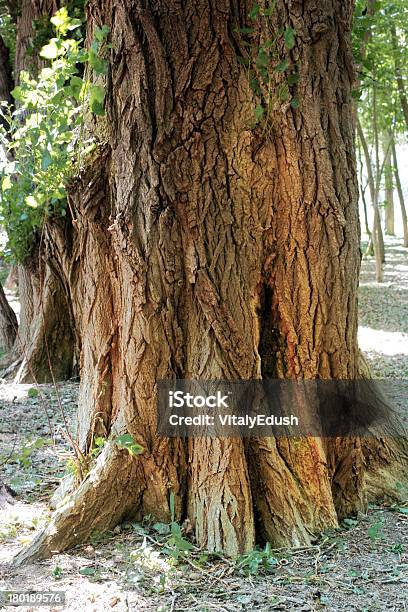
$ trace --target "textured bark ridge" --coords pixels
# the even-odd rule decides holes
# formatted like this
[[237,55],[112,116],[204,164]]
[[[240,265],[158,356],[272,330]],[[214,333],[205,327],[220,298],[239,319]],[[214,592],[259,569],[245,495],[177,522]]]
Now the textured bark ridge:
[[229,0],[143,3],[96,0],[88,2],[88,26],[108,24],[112,44],[106,124],[98,127],[108,141],[71,189],[72,235],[66,244],[62,268],[70,286],[77,330],[82,339],[81,368],[80,434],[84,450],[91,446],[94,432],[130,432],[145,453],[130,459],[110,441],[87,478],[58,509],[49,526],[15,561],[20,563],[61,550],[87,537],[95,529],[108,529],[126,516],[169,518],[169,493],[174,495],[177,518],[189,517],[200,545],[232,555],[249,550],[257,540],[269,540],[278,545],[309,543],[311,534],[337,525],[340,517],[364,509],[369,485],[372,497],[396,491],[399,464],[406,456],[395,440],[256,439],[246,442],[236,439],[167,440],[155,436],[157,378],[245,379],[267,377],[308,378],[354,378],[361,375],[357,338],[357,293],[360,253],[351,99],[352,64],[349,41],[352,1],[278,3],[270,24],[275,33],[289,26],[297,33],[291,59],[299,64],[298,109],[278,103],[267,130],[252,127],[255,104],[243,65],[238,60],[241,42],[237,29],[246,26],[250,3]]

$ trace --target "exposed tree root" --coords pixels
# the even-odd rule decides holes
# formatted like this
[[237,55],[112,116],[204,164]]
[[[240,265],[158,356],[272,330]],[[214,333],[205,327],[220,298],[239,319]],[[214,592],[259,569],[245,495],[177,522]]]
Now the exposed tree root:
[[[299,442],[299,452],[305,456],[299,463],[293,440],[279,441],[279,450],[272,440],[256,440],[252,451],[248,453],[250,478],[255,510],[255,522],[263,538],[279,546],[309,544],[311,535],[326,528],[336,526],[338,519],[364,509],[367,499],[406,499],[408,491],[404,469],[407,459],[405,440],[365,438],[348,446],[352,463],[346,461],[344,453],[332,478],[332,497],[328,496],[330,489],[325,466],[316,454],[315,472],[307,462],[307,457],[311,460],[310,445],[317,451],[320,447],[317,438]],[[143,497],[155,492],[155,484],[147,485],[143,463],[146,459],[132,457],[112,443],[108,443],[89,474],[74,493],[60,502],[48,526],[36,536],[32,543],[15,557],[14,564],[20,565],[44,558],[86,541],[93,532],[105,532],[129,517],[140,519],[145,511]],[[207,519],[206,527],[210,534],[222,514],[224,499]],[[225,553],[234,556],[240,552],[239,545],[228,549],[223,542],[219,542]],[[244,537],[245,522],[238,525],[237,538]],[[236,507],[233,516],[238,516],[242,508]],[[293,466],[289,459],[290,453],[295,453]],[[353,459],[363,457],[361,465]],[[160,502],[156,507],[159,514],[162,507]],[[305,477],[306,471],[310,476],[309,481]],[[305,473],[301,474],[300,464]],[[228,503],[223,510],[230,508]]]
[[53,554],[64,550],[87,540],[93,532],[104,532],[112,528],[123,520],[130,510],[137,506],[141,491],[136,488],[136,483],[141,480],[137,477],[138,467],[138,461],[130,456],[126,451],[120,450],[113,444],[107,444],[97,461],[94,468],[80,485],[78,489],[57,509],[47,527],[35,537],[32,543],[14,558],[14,565],[20,565],[32,562],[38,559],[48,558]]

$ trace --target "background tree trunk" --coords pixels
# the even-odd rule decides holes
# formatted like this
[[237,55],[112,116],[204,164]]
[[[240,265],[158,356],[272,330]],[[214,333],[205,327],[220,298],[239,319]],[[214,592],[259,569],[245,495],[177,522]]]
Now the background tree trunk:
[[17,317],[8,302],[2,286],[0,283],[0,353],[8,352],[13,347],[18,327]]
[[[247,442],[234,438],[176,440],[156,436],[156,383],[158,379],[356,378],[361,374],[357,338],[357,291],[360,260],[358,206],[351,96],[353,66],[349,42],[353,2],[305,3],[300,7],[279,1],[269,23],[275,35],[290,26],[297,32],[290,59],[299,66],[299,110],[279,101],[268,126],[252,127],[256,102],[238,55],[244,52],[237,29],[247,26],[252,2],[189,0],[184,3],[114,4],[109,0],[88,2],[88,37],[95,25],[108,24],[112,43],[106,118],[96,129],[103,130],[109,144],[88,161],[87,171],[72,185],[70,201],[74,216],[67,265],[76,323],[83,342],[81,358],[81,437],[85,451],[92,446],[95,422],[102,424],[109,439],[91,472],[55,514],[50,524],[16,560],[17,564],[85,540],[93,530],[106,530],[124,518],[140,519],[147,514],[169,521],[169,495],[175,500],[176,519],[190,518],[199,546],[233,555],[252,549],[256,537],[279,544],[309,544],[311,534],[337,525],[340,517],[365,509],[368,456],[372,473],[376,471],[375,450],[384,447],[380,490],[371,478],[371,495],[385,494],[384,481],[395,494],[394,477],[402,478],[399,461],[402,453],[392,442],[332,439],[252,439]],[[115,445],[114,436],[127,430],[145,451],[134,459]],[[274,72],[277,89],[285,77]]]
[[[376,179],[374,177],[369,149],[360,121],[357,118],[357,126],[358,136],[363,150],[366,166],[370,195],[371,200],[374,211],[374,219],[372,235],[371,237],[374,254],[376,258],[376,273],[377,281],[382,278],[382,266],[381,264],[385,262],[385,250],[381,222],[381,218],[378,203],[379,194],[378,191],[379,185],[378,176],[378,172],[376,169]],[[371,250],[371,241],[367,248],[367,255]]]
[[385,189],[384,193],[385,197],[385,232],[389,235],[395,235],[394,220],[394,196],[393,173],[393,169],[391,157],[391,145],[390,140],[394,138],[392,134],[385,134],[383,138],[384,169],[384,175]]
[[408,129],[408,102],[403,75],[401,62],[401,58],[398,39],[395,25],[391,25],[391,33],[393,45],[394,57],[395,73],[400,100],[401,108],[405,122],[407,131]]
[[19,285],[21,305],[19,334],[16,340],[16,349],[21,354],[22,360],[15,377],[15,382],[51,382],[55,380],[66,380],[73,376],[74,370],[75,340],[72,315],[64,290],[60,282],[48,266],[44,266],[45,270],[34,270],[26,266],[20,266],[19,273]]
[[408,230],[407,213],[405,205],[405,201],[400,178],[399,173],[395,142],[392,142],[392,153],[394,173],[396,187],[400,204],[402,221],[403,225],[403,246],[408,248]]
[[[0,37],[0,100],[8,103],[12,102],[11,92],[13,88],[12,72],[8,49],[5,44],[1,36]],[[7,130],[8,126],[3,118],[4,117],[0,117],[0,121]]]

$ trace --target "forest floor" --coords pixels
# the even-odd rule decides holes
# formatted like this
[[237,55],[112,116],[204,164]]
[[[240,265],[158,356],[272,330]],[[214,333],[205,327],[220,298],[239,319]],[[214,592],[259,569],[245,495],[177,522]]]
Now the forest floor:
[[[39,395],[28,385],[14,385],[3,381],[0,385],[0,464],[3,479],[18,493],[14,503],[3,510],[0,517],[0,589],[27,591],[62,591],[66,593],[65,610],[89,612],[107,610],[155,611],[170,612],[184,611],[297,610],[362,611],[408,610],[408,503],[392,506],[370,507],[366,515],[344,521],[340,529],[323,535],[309,548],[254,553],[234,561],[208,556],[195,549],[186,554],[171,545],[166,524],[154,525],[148,516],[142,524],[126,524],[105,535],[95,533],[89,543],[52,559],[22,568],[12,568],[10,562],[15,553],[33,537],[34,532],[49,516],[48,503],[51,495],[66,470],[69,453],[64,434],[62,411],[70,422],[74,424],[78,386],[74,381],[58,385],[58,396],[51,385],[41,385]],[[374,261],[363,261],[360,292],[360,343],[376,376],[395,379],[408,377],[408,252],[393,242],[388,245],[384,282],[380,287],[374,283]],[[38,610],[33,606],[22,610]]]

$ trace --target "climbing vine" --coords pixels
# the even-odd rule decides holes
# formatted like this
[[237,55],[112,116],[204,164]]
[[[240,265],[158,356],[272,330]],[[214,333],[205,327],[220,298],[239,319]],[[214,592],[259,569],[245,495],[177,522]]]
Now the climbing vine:
[[[248,80],[250,87],[258,102],[254,110],[254,125],[261,123],[266,127],[272,123],[273,117],[277,110],[284,104],[288,104],[294,109],[298,108],[299,101],[294,90],[299,78],[297,63],[292,61],[289,53],[295,46],[296,41],[294,28],[288,27],[275,32],[271,24],[271,17],[275,11],[276,1],[266,2],[264,6],[254,4],[248,16],[253,25],[238,30],[242,37],[242,43],[246,52],[237,59],[247,68]],[[259,43],[259,31],[266,32],[263,39]]]
[[102,85],[93,83],[93,77],[105,75],[107,71],[106,50],[110,47],[107,43],[108,28],[104,26],[94,31],[94,39],[89,49],[85,49],[78,31],[81,26],[81,19],[69,16],[66,6],[50,19],[56,35],[40,50],[40,56],[47,64],[34,79],[27,71],[20,74],[19,84],[13,91],[14,105],[1,104],[1,113],[9,129],[0,128],[1,149],[0,154],[0,222],[6,229],[8,237],[7,253],[18,261],[23,261],[30,254],[35,234],[51,216],[65,216],[67,212],[66,185],[79,170],[81,161],[95,146],[95,142],[84,134],[85,117],[88,111],[100,116],[104,114],[105,89]]

